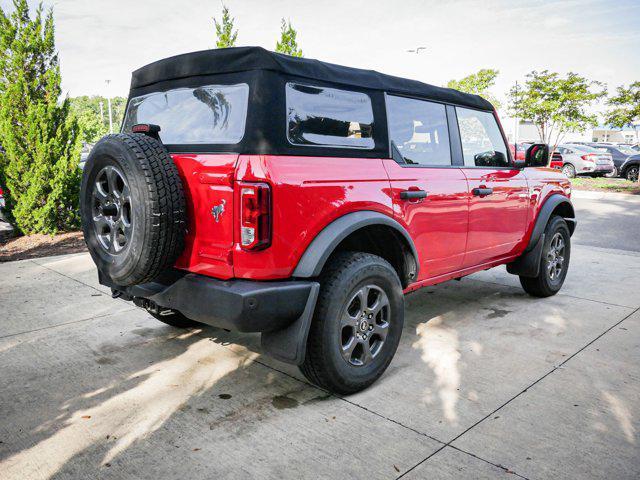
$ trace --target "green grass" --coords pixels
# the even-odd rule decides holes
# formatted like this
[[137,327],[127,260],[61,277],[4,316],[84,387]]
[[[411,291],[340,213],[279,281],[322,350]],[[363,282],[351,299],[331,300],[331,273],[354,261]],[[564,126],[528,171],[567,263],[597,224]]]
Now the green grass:
[[631,182],[625,179],[615,178],[606,178],[602,177],[598,178],[584,177],[578,177],[571,180],[572,187],[579,190],[601,191],[627,193],[629,194],[640,195],[640,183],[636,182]]

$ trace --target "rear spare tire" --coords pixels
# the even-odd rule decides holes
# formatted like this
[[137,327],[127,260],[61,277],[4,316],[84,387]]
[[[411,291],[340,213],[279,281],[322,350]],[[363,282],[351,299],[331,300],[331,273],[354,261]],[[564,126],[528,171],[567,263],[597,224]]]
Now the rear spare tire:
[[88,158],[84,169],[81,188],[81,212],[84,237],[90,253],[99,270],[116,285],[126,286],[149,282],[164,270],[172,266],[184,248],[186,217],[185,197],[177,168],[162,143],[143,134],[111,134],[102,138],[94,147]]

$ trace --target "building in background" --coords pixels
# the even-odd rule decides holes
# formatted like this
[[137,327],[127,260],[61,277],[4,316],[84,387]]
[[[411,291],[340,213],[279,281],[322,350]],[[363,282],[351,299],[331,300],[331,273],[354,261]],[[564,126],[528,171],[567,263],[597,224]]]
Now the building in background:
[[[598,126],[592,130],[592,141],[596,142],[627,143],[634,144],[637,142],[636,131],[632,128],[617,129],[609,126]],[[635,127],[640,129],[640,124]]]

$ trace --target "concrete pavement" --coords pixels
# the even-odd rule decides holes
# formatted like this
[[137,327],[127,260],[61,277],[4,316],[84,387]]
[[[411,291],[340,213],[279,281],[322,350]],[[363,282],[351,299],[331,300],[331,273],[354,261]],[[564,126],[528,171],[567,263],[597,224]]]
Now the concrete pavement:
[[[257,335],[240,335],[211,328],[182,331],[163,325],[126,302],[109,298],[86,254],[0,264],[0,479],[73,478],[381,478],[639,478],[640,467],[640,252],[590,245],[587,227],[583,237],[576,236],[569,275],[562,293],[546,300],[529,297],[502,267],[408,295],[404,334],[396,357],[382,379],[367,391],[345,398],[334,397],[306,383],[295,369],[261,355]],[[625,238],[625,224],[619,225],[618,235]]]

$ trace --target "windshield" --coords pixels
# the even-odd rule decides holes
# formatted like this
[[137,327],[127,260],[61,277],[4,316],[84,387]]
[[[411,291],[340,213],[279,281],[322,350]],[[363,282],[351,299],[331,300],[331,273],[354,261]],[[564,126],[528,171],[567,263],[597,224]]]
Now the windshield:
[[590,147],[591,146],[581,145],[570,144],[563,147],[571,149],[578,151],[588,153],[604,153],[601,149]]
[[132,98],[128,105],[122,132],[130,132],[134,125],[143,123],[154,124],[161,126],[160,137],[163,143],[172,145],[197,144],[235,144],[241,141],[244,135],[247,111],[249,88],[247,84],[235,85],[211,85],[194,88],[184,88],[154,93]]
[[627,155],[634,155],[638,153],[639,152],[630,147],[625,146],[623,147],[618,147],[618,150]]

